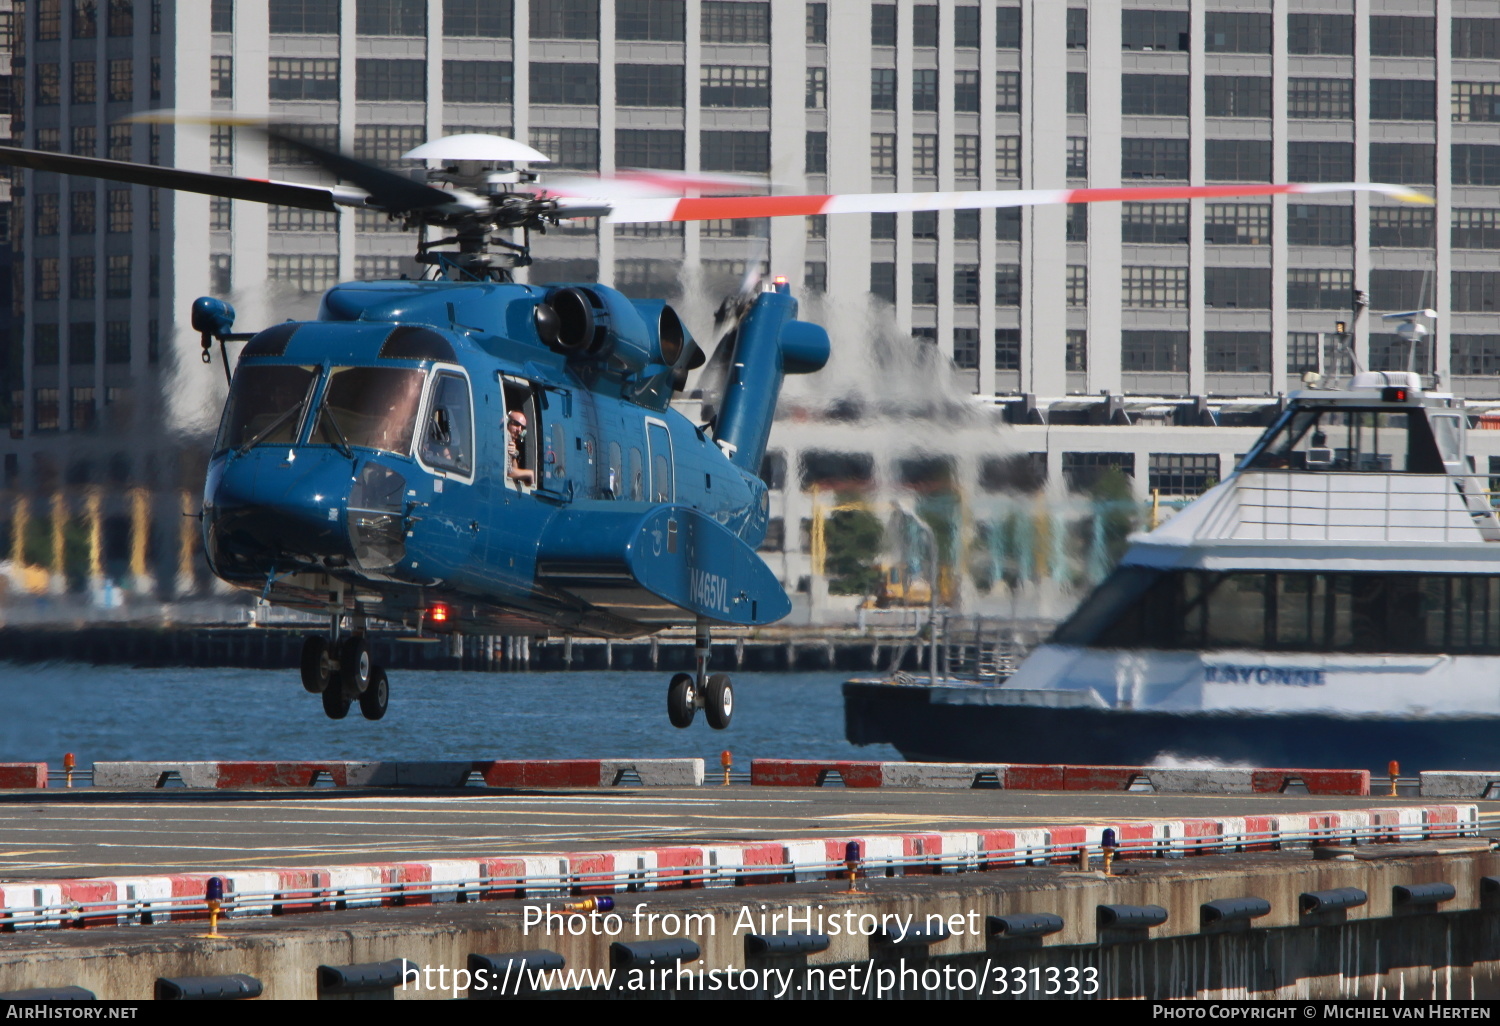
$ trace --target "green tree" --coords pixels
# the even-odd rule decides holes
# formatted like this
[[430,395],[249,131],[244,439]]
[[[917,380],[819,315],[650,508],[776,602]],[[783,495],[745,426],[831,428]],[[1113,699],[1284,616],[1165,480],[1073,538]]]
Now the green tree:
[[884,531],[880,519],[866,509],[838,510],[827,517],[824,527],[825,555],[825,573],[829,582],[829,591],[834,594],[866,595],[872,593],[880,583],[880,570],[877,564],[882,548]]

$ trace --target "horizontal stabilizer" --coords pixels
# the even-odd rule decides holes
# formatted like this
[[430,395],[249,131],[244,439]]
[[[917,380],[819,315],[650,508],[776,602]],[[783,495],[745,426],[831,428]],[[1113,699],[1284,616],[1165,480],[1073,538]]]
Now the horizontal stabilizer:
[[749,626],[776,622],[791,610],[779,581],[750,546],[715,520],[689,507],[664,503],[646,510],[620,510],[618,502],[578,503],[555,515],[540,539],[537,564],[539,583],[571,594],[610,613],[654,628],[694,622],[699,615],[722,625]]

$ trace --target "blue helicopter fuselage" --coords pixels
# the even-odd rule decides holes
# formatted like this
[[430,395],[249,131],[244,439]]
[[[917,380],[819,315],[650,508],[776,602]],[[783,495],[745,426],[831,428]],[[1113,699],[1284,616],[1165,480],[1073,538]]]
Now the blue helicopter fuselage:
[[[784,591],[754,550],[767,528],[766,487],[757,474],[783,373],[818,369],[828,355],[823,329],[795,320],[796,301],[782,292],[763,292],[741,325],[731,378],[713,434],[669,407],[695,346],[670,308],[657,301],[632,301],[607,287],[402,281],[345,284],[326,293],[317,321],[277,324],[250,339],[241,354],[206,480],[203,525],[209,563],[221,578],[283,604],[476,633],[568,633],[627,636],[694,622],[748,625],[775,621],[790,609]],[[515,412],[526,418],[527,435],[508,448],[506,419]]]

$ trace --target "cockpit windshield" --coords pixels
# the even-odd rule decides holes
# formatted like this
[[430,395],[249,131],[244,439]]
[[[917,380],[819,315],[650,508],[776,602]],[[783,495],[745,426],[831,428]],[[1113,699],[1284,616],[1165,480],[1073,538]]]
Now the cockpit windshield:
[[1408,473],[1442,473],[1444,469],[1425,416],[1421,411],[1352,408],[1344,405],[1292,408],[1245,459],[1240,469],[1267,470]]
[[387,367],[352,366],[331,368],[316,422],[309,444],[368,448],[403,454],[410,452],[425,374],[422,370]]
[[240,366],[235,373],[215,448],[215,452],[230,449],[243,449],[262,444],[295,444],[303,410],[310,395],[318,368],[301,366]]

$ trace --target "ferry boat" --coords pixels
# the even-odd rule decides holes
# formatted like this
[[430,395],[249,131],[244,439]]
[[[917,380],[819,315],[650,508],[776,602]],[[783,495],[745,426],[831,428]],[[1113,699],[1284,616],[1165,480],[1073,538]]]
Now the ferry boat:
[[931,683],[852,681],[845,685],[847,735],[856,744],[889,743],[910,760],[1141,765],[1186,759],[1264,765],[1385,769],[1391,759],[1416,769],[1500,768],[1500,532],[1487,475],[1476,475],[1465,450],[1467,419],[1461,399],[1425,390],[1417,373],[1360,372],[1341,388],[1299,391],[1229,476],[1156,530],[1135,536],[1120,564],[1010,676],[997,684],[941,680]]

